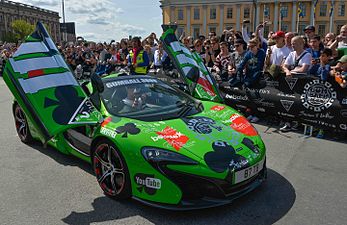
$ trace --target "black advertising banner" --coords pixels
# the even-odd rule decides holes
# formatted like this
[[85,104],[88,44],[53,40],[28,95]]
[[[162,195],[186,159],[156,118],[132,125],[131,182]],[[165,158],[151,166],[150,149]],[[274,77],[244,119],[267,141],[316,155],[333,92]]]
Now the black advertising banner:
[[286,119],[299,121],[302,123],[325,129],[330,129],[343,131],[347,131],[347,89],[343,89],[336,83],[332,77],[327,81],[322,81],[315,77],[309,76],[293,76],[289,77],[281,77],[277,80],[266,80],[266,87],[260,89],[240,88],[235,88],[225,85],[220,87],[225,99],[225,103],[233,107],[242,109],[251,108],[252,111],[257,111],[261,113],[270,114],[286,118]]

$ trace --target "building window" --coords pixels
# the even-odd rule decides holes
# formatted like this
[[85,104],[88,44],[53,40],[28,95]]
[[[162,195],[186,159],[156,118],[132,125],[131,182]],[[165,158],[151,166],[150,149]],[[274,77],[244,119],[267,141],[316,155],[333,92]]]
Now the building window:
[[210,8],[210,19],[216,19],[216,8]]
[[247,17],[249,20],[250,16],[250,8],[244,8],[244,16],[245,20]]
[[269,19],[270,19],[270,8],[268,4],[267,4],[265,5],[264,6],[264,13],[263,11],[264,15],[263,14],[264,18]]
[[198,8],[194,8],[194,20],[200,20],[200,9]]
[[225,26],[226,30],[229,30],[233,28],[234,27],[230,24],[226,24]]
[[178,18],[177,16],[178,20],[183,20],[184,18],[183,9],[178,9]]
[[318,25],[318,34],[325,34],[326,32],[326,25],[320,24],[322,25]]
[[233,15],[233,8],[227,8],[227,19],[232,19]]
[[288,24],[282,23],[281,23],[281,31],[287,32],[288,30],[288,26],[289,28]]
[[342,1],[340,1],[338,8],[338,16],[345,16],[345,3]]
[[300,23],[298,27],[298,30],[299,34],[303,34],[304,32],[304,30],[307,25],[306,24],[302,24]]
[[288,16],[288,7],[289,6],[285,5],[283,6],[282,6],[280,11],[281,17],[282,18],[287,18]]
[[194,39],[195,39],[199,38],[200,32],[200,28],[198,27],[194,27],[193,30],[193,35]]
[[212,32],[216,33],[216,27],[215,26],[211,26],[210,28],[209,26],[209,32],[211,33]]
[[318,14],[322,17],[325,17],[327,14],[327,2],[325,1],[321,3],[320,6],[320,14]]

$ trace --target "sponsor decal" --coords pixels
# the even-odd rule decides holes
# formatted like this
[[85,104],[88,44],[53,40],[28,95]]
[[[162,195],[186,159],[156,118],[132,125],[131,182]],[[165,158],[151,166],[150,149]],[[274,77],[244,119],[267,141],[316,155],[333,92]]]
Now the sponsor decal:
[[295,98],[295,95],[291,94],[283,93],[284,92],[280,92],[276,94],[278,95],[276,96],[291,98]]
[[336,91],[332,88],[332,86],[329,82],[325,82],[320,80],[313,80],[305,85],[304,88],[303,94],[301,96],[301,100],[305,108],[312,110],[316,112],[320,112],[323,110],[327,109],[332,105],[335,100],[337,95]]
[[275,104],[274,103],[265,101],[263,98],[259,98],[261,99],[256,99],[253,101],[257,104],[259,104],[263,106],[264,107],[275,108]]
[[341,102],[342,105],[347,105],[347,98],[343,98]]
[[304,118],[302,119],[304,120],[311,123],[323,126],[334,128],[336,128],[336,125],[334,124],[330,124],[326,122],[320,120],[316,120]]
[[347,109],[342,109],[344,110],[340,110],[340,112],[341,116],[346,117],[347,117]]
[[289,112],[294,102],[295,101],[284,100],[280,100],[281,103],[284,109],[288,112]]
[[279,81],[266,81],[266,85],[269,86],[275,87],[279,87]]
[[116,130],[117,134],[123,134],[122,137],[123,138],[127,138],[128,136],[128,134],[135,135],[139,133],[140,133],[140,129],[138,128],[137,128],[136,124],[132,123],[127,123],[123,126],[117,127]]
[[155,132],[159,135],[156,137],[151,137],[152,140],[156,142],[162,139],[166,140],[170,145],[178,151],[186,144],[189,139],[188,137],[172,128],[168,126],[165,129],[159,132]]
[[296,118],[295,117],[294,115],[283,112],[278,112],[277,111],[278,115],[292,118]]
[[154,83],[155,83],[159,82],[155,79],[147,78],[142,78],[140,79],[132,79],[124,80],[114,81],[106,83],[106,87],[109,88],[113,88],[113,87],[129,85],[134,84]]
[[299,113],[299,117],[300,116],[311,118],[324,119],[332,119],[335,117],[329,113],[331,112],[323,113],[319,113],[311,114],[304,111],[300,111]]
[[187,125],[189,129],[197,133],[202,134],[208,134],[212,133],[213,129],[215,129],[220,132],[222,131],[222,127],[221,126],[217,126],[215,121],[212,119],[205,117],[195,117],[190,119],[184,118],[182,119]]
[[142,193],[144,190],[147,194],[151,195],[153,195],[155,194],[157,190],[161,189],[161,180],[154,177],[156,176],[152,175],[144,174],[140,173],[136,173],[138,174],[135,174],[134,179],[135,183],[139,186],[137,186],[137,190]]
[[256,109],[260,112],[266,112],[265,108],[259,107]]
[[345,124],[340,124],[339,127],[340,125],[340,129],[345,130],[347,130],[347,125]]
[[214,106],[210,109],[212,110],[217,111],[221,111],[226,108],[224,107],[226,106],[217,105],[215,106]]
[[260,94],[270,94],[270,90],[266,89],[254,89],[246,87],[245,90],[245,91],[249,93],[249,92],[253,92],[257,94],[259,93]]
[[239,108],[246,109],[249,107],[242,105],[240,105],[236,104],[235,106]]
[[69,122],[69,124],[74,124],[85,123],[89,122],[85,120],[88,120],[91,116],[91,115],[95,110],[95,109],[91,102],[86,97],[85,99],[81,104]]
[[110,137],[115,138],[117,134],[118,133],[110,129],[103,127],[101,127],[100,132],[100,133]]
[[250,99],[245,95],[246,96],[244,96],[232,94],[226,94],[225,98],[229,99],[238,100],[246,101]]
[[113,120],[111,119],[113,118],[109,117],[107,118],[102,122],[101,126],[104,127],[105,126]]
[[230,127],[231,127],[235,130],[249,136],[255,136],[259,134],[257,132],[253,127],[247,120],[247,119],[242,116],[238,114],[232,114],[229,121],[231,122]]
[[222,173],[226,171],[228,169],[232,171],[234,170],[238,170],[244,167],[248,167],[248,160],[244,157],[240,155],[236,154],[236,152],[234,148],[226,142],[224,141],[216,141],[212,143],[212,147],[213,151],[209,152],[208,152],[204,155],[204,159],[208,167],[212,170],[218,173]]
[[285,79],[290,89],[290,90],[294,90],[293,89],[295,86],[298,80],[298,78],[286,77],[285,78]]

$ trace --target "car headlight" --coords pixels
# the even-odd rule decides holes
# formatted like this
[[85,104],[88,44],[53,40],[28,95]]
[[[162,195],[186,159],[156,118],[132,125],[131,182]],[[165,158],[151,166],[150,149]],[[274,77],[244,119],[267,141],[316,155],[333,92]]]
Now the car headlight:
[[254,143],[251,139],[247,138],[244,138],[242,142],[242,143],[254,152],[254,153],[259,154],[260,151],[258,146],[254,144]]
[[158,163],[159,162],[166,162],[172,164],[183,164],[196,165],[199,163],[198,162],[185,156],[178,153],[172,152],[167,150],[155,148],[144,147],[142,150],[142,154],[147,161],[152,162]]

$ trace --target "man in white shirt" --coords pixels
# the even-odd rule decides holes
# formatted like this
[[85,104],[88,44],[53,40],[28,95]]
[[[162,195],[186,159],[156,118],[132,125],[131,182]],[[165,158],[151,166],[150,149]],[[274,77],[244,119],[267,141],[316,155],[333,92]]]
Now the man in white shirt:
[[161,67],[163,66],[163,62],[165,61],[168,56],[166,52],[164,51],[162,42],[159,42],[158,47],[158,48],[159,49],[155,50],[154,57],[154,66],[157,67]]
[[282,67],[283,70],[287,76],[290,76],[294,74],[303,74],[307,73],[311,65],[311,61],[312,57],[311,54],[304,50],[304,41],[302,37],[298,36],[297,36],[292,39],[292,44],[294,51],[290,53],[288,57],[286,58],[285,62]]
[[277,44],[268,48],[267,56],[266,60],[267,59],[266,63],[268,66],[273,65],[281,66],[284,62],[287,57],[290,53],[291,52],[289,48],[285,45],[285,34],[283,31],[279,31],[275,33],[272,38],[275,40],[276,43]]

